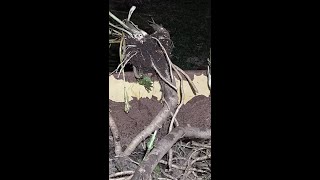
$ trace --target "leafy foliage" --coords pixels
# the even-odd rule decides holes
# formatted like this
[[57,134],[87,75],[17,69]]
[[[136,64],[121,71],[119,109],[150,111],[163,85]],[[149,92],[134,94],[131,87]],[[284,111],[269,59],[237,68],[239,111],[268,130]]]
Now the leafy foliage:
[[144,86],[148,93],[150,92],[152,87],[153,87],[153,83],[150,77],[145,75],[144,74],[141,78],[137,79],[137,80],[139,84]]

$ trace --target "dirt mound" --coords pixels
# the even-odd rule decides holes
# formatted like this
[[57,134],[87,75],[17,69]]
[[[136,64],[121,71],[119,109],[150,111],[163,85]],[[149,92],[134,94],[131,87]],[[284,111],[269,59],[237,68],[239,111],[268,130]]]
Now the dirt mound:
[[[163,104],[158,101],[156,97],[150,99],[146,98],[142,98],[138,100],[135,97],[134,100],[130,101],[131,108],[128,114],[124,112],[124,102],[116,102],[109,100],[109,107],[111,110],[111,114],[115,121],[118,127],[120,133],[121,141],[124,146],[128,145],[133,138],[147,126],[158,113],[163,106]],[[185,126],[189,125],[193,127],[207,128],[211,126],[211,97],[208,97],[201,95],[195,97],[182,106],[177,116],[178,121],[180,126]],[[168,119],[159,132],[159,138],[161,138],[168,133],[168,127],[171,119]]]

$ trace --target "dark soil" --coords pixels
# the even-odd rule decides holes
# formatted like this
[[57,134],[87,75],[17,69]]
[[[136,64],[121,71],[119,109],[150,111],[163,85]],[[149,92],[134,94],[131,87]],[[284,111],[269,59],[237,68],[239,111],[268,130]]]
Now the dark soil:
[[[124,112],[124,103],[120,102],[114,102],[109,99],[109,106],[111,110],[111,114],[115,120],[119,130],[122,144],[124,146],[128,145],[133,138],[146,127],[159,112],[163,105],[154,96],[152,99],[144,98],[138,100],[135,98],[130,102],[131,108],[128,114]],[[177,116],[178,121],[180,126],[185,126],[189,125],[193,127],[211,128],[211,97],[207,97],[202,95],[199,95],[190,100],[187,104],[183,105],[180,110]],[[169,119],[164,125],[159,132],[158,137],[159,139],[168,133],[168,129],[170,121]]]

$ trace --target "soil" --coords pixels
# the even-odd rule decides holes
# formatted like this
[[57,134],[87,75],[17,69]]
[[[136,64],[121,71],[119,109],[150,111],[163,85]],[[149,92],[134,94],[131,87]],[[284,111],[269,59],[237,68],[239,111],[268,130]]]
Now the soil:
[[[163,104],[158,101],[156,97],[150,99],[146,98],[141,98],[139,101],[135,98],[130,102],[131,108],[128,114],[124,112],[124,102],[116,102],[109,100],[109,108],[111,109],[111,113],[117,125],[120,135],[122,144],[125,148],[132,139],[147,126],[158,113],[163,106]],[[182,106],[177,116],[178,121],[180,126],[187,126],[203,128],[211,128],[211,96],[208,97],[201,95],[195,97]],[[170,118],[159,131],[158,135],[158,139],[160,139],[168,133],[168,129],[170,122]],[[109,136],[113,136],[110,133]]]

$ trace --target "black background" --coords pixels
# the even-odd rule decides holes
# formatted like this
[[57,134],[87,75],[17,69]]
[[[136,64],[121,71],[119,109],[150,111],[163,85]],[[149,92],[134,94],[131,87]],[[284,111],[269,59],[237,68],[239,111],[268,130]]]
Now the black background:
[[[4,17],[3,63],[3,112],[4,145],[5,170],[13,180],[18,176],[35,179],[107,179],[107,123],[107,108],[108,88],[107,59],[105,53],[107,46],[107,1],[53,1],[51,2],[16,2],[10,5]],[[294,10],[299,7],[302,11],[304,6],[296,4],[294,8],[286,5],[242,2],[215,2],[211,4],[216,11],[217,57],[213,65],[213,107],[214,173],[220,179],[230,179],[234,177],[242,179],[284,178],[310,175],[314,171],[307,161],[315,159],[313,152],[317,141],[311,141],[316,135],[313,126],[308,124],[310,120],[316,122],[317,118],[311,115],[313,105],[309,100],[317,102],[313,93],[316,84],[314,66],[308,64],[310,59],[317,60],[309,54],[313,49],[308,40],[315,37],[311,34],[313,24],[306,21],[310,16]]]

